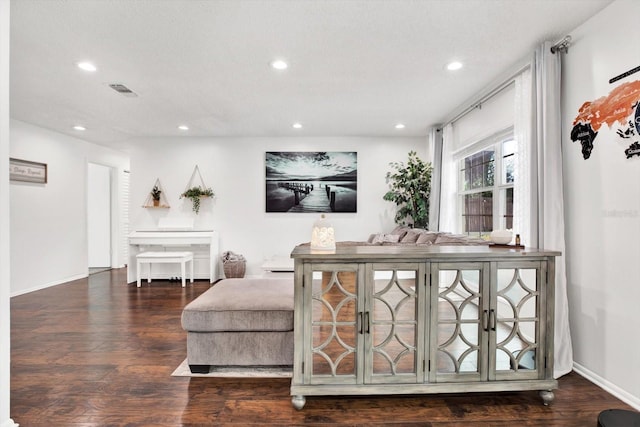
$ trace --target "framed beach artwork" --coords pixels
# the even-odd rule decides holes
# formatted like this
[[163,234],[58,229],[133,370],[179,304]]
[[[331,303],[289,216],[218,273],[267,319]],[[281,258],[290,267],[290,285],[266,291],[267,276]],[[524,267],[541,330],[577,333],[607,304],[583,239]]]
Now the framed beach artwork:
[[265,158],[266,172],[265,176],[266,186],[266,212],[290,212],[294,213],[319,212],[353,213],[357,212],[357,152],[266,152]]

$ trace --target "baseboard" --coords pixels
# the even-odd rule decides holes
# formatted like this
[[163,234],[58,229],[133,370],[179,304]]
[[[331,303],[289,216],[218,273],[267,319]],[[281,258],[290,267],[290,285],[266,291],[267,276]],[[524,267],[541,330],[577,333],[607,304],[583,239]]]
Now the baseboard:
[[15,423],[12,419],[9,419],[5,421],[0,425],[0,427],[19,427],[19,424]]
[[601,377],[583,366],[574,362],[573,365],[574,371],[585,378],[634,408],[640,412],[640,398],[633,395]]
[[[18,292],[12,292],[10,296],[13,297],[44,289],[47,288],[58,285],[81,279],[88,277],[88,271],[86,274],[82,274],[55,281],[36,286],[32,288],[16,291]],[[5,426],[0,426],[1,427]]]

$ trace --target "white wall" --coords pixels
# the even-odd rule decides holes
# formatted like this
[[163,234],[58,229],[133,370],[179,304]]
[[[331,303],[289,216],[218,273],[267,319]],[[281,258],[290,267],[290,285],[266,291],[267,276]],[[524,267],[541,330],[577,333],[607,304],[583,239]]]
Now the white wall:
[[48,164],[48,184],[36,184],[11,182],[10,189],[11,239],[11,294],[16,295],[87,276],[88,267],[87,212],[87,171],[89,162],[111,166],[121,170],[128,169],[128,155],[12,119],[10,131],[10,149],[11,157]]
[[[423,159],[428,151],[426,138],[238,138],[232,139],[176,138],[134,141],[142,146],[131,151],[130,229],[153,228],[161,217],[193,217],[197,228],[219,230],[221,251],[230,250],[244,254],[248,261],[248,275],[261,274],[260,266],[264,260],[276,256],[288,256],[296,244],[310,241],[310,228],[319,215],[265,213],[264,151],[358,151],[358,212],[354,214],[341,213],[329,215],[340,240],[364,240],[372,233],[392,229],[395,206],[381,199],[388,188],[384,178],[391,161],[406,161],[409,150],[415,150]],[[116,167],[118,177],[129,168],[127,155],[18,121],[12,120],[11,125],[11,157],[48,163],[49,182],[45,185],[11,182],[11,247],[12,259],[11,294],[16,295],[87,276],[86,178],[88,161]],[[214,189],[216,196],[213,200],[203,200],[200,215],[194,215],[190,202],[178,197],[184,189],[197,163],[206,183]],[[160,180],[171,209],[143,209],[143,204],[156,178]]]
[[[409,151],[415,150],[423,159],[427,152],[427,138],[180,138],[134,141],[143,147],[133,149],[131,155],[131,191],[130,210],[131,230],[155,227],[160,217],[195,217],[195,228],[206,229],[212,228],[220,232],[220,252],[230,250],[243,254],[247,260],[247,275],[261,274],[260,266],[264,260],[276,256],[288,256],[295,245],[309,241],[313,222],[319,218],[319,214],[265,213],[265,151],[356,151],[358,155],[358,202],[357,213],[338,213],[326,215],[336,230],[337,240],[364,240],[372,233],[391,230],[394,226],[395,205],[382,199],[383,195],[388,189],[385,179],[386,172],[390,170],[389,161],[407,161]],[[216,195],[213,200],[203,200],[199,215],[192,214],[190,201],[178,198],[186,186],[197,163],[206,185],[213,188]],[[141,207],[157,178],[161,181],[171,209],[145,209]]]
[[640,409],[640,334],[640,268],[640,158],[625,159],[624,150],[631,141],[625,142],[605,125],[599,130],[590,159],[583,160],[580,143],[570,139],[573,120],[582,104],[606,95],[621,83],[640,80],[640,72],[611,85],[609,79],[640,65],[640,50],[637,46],[637,19],[640,15],[640,3],[636,0],[618,0],[572,33],[573,42],[564,60],[563,117],[563,147],[567,256],[568,296],[575,365],[577,370]]
[[9,201],[9,132],[10,126],[9,97],[10,27],[10,1],[0,0],[0,426],[7,427],[15,425],[10,418],[10,267],[10,242]]

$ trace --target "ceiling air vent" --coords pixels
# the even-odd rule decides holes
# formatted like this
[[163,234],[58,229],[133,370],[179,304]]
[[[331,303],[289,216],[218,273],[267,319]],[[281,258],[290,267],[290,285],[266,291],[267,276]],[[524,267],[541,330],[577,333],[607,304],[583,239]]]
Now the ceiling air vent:
[[137,97],[138,95],[122,84],[109,84],[109,88],[110,87],[117,92],[125,96],[132,97]]

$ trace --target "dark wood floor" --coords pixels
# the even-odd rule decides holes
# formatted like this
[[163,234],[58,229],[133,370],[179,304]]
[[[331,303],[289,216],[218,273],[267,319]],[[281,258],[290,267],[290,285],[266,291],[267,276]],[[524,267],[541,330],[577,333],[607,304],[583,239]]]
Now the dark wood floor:
[[555,401],[550,407],[543,406],[537,392],[377,397],[309,397],[303,411],[296,411],[290,404],[289,379],[234,379],[170,377],[173,371],[186,356],[186,335],[179,324],[182,307],[210,287],[208,282],[198,282],[183,289],[179,283],[155,281],[140,288],[126,284],[126,269],[97,273],[88,278],[11,298],[11,416],[21,427],[134,426],[293,425],[319,425],[368,426],[375,425],[447,427],[456,426],[595,426],[598,412],[610,408],[632,409],[575,373],[562,377]]

